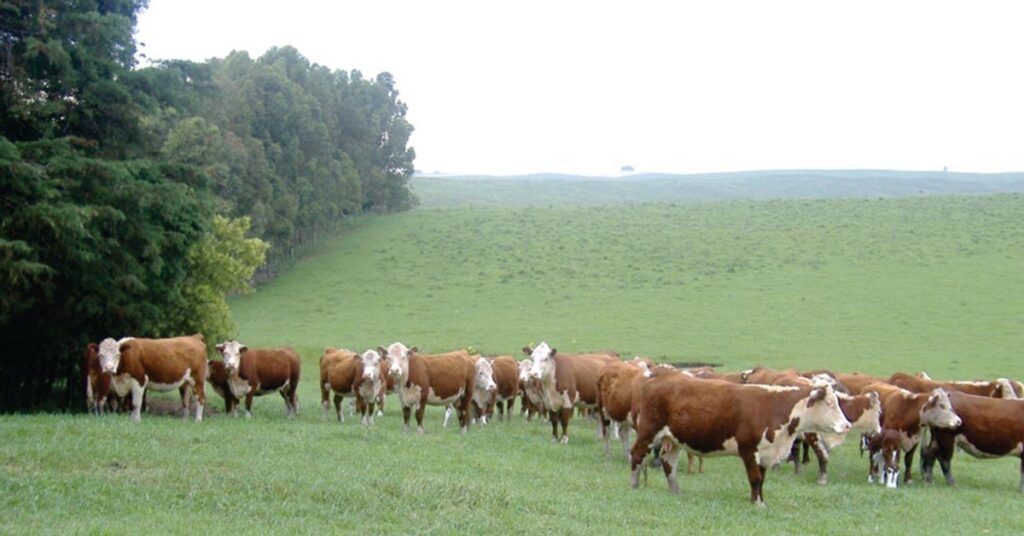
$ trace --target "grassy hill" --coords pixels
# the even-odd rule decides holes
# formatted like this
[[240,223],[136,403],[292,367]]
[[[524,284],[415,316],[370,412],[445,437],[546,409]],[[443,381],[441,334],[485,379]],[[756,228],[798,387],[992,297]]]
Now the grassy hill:
[[411,184],[420,199],[423,208],[595,205],[615,203],[670,202],[699,202],[746,199],[881,197],[1024,192],[1024,173],[1000,173],[994,174],[868,170],[779,170],[685,175],[640,174],[606,178],[551,174],[501,177],[489,176],[442,176],[422,175],[414,177]]
[[[975,461],[958,452],[953,464],[960,486],[922,485],[888,491],[865,483],[866,464],[852,439],[832,454],[830,485],[817,486],[813,469],[796,476],[788,467],[771,472],[764,487],[768,509],[751,507],[742,463],[736,458],[710,459],[707,474],[680,477],[681,496],[670,496],[659,470],[651,470],[647,487],[628,489],[628,465],[618,456],[605,460],[591,421],[574,420],[568,447],[549,444],[550,426],[533,421],[475,427],[465,436],[440,428],[441,411],[428,410],[426,436],[404,435],[395,399],[374,428],[320,421],[316,362],[327,345],[361,350],[399,340],[430,352],[470,346],[485,353],[515,353],[525,344],[544,340],[564,351],[609,348],[666,361],[710,361],[732,371],[757,365],[837,368],[875,373],[926,370],[935,378],[1024,377],[1024,194],[842,199],[735,200],[717,203],[584,205],[536,202],[529,207],[419,210],[392,216],[360,219],[317,254],[253,294],[231,301],[241,341],[253,346],[292,344],[303,357],[299,419],[287,422],[279,396],[258,399],[251,422],[214,414],[201,426],[146,414],[137,426],[120,416],[0,416],[0,532],[196,532],[343,532],[538,533],[813,532],[1022,532],[1019,508],[1020,460]],[[223,404],[211,393],[211,406]]]

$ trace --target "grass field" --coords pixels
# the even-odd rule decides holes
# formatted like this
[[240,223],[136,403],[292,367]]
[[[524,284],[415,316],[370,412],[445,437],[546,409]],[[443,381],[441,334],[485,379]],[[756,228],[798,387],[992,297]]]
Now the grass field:
[[604,460],[591,422],[574,420],[569,446],[551,445],[549,425],[520,421],[473,428],[466,437],[440,427],[441,411],[428,411],[426,436],[404,435],[395,400],[374,428],[320,421],[316,382],[318,357],[327,345],[359,350],[399,340],[432,352],[468,346],[485,353],[516,353],[524,344],[545,340],[564,351],[609,348],[666,361],[710,361],[730,370],[765,365],[832,368],[886,374],[896,370],[926,370],[935,378],[1024,377],[1024,195],[728,202],[703,204],[431,210],[360,220],[316,255],[232,306],[241,340],[252,346],[292,344],[304,358],[299,420],[287,421],[280,397],[259,399],[251,422],[214,414],[202,425],[148,415],[136,426],[121,417],[42,415],[0,417],[0,532],[284,532],[488,533],[743,532],[1021,533],[1020,460],[977,461],[958,453],[953,463],[959,487],[915,485],[890,491],[866,484],[866,465],[852,441],[834,453],[829,486],[817,486],[813,469],[795,477],[788,466],[770,474],[765,487],[766,509],[751,507],[742,463],[736,458],[709,459],[707,474],[681,477],[681,496],[669,495],[661,471],[651,471],[646,489],[629,490],[627,463],[619,457]]

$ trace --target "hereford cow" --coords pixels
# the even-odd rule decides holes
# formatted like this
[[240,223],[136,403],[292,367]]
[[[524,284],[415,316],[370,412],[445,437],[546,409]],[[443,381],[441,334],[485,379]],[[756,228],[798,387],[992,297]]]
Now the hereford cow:
[[497,386],[494,380],[493,367],[491,361],[478,355],[471,355],[469,358],[474,368],[474,381],[471,398],[472,420],[483,424],[487,423],[487,410],[491,406],[496,395]]
[[231,392],[228,378],[230,378],[222,360],[207,360],[207,369],[206,382],[225,402],[225,413],[232,413],[237,407],[238,400]]
[[892,384],[910,391],[919,393],[930,392],[937,388],[941,388],[947,391],[956,391],[978,396],[1012,399],[1018,398],[1010,381],[1004,378],[1000,378],[994,381],[934,381],[925,374],[914,375],[897,371],[887,381]]
[[961,425],[961,419],[953,409],[948,393],[940,387],[929,393],[914,393],[887,383],[869,384],[868,389],[878,392],[882,406],[881,426],[883,430],[895,430],[900,436],[900,448],[904,453],[905,472],[904,483],[912,482],[912,465],[914,454],[918,446],[921,428],[925,426],[940,428],[955,428]]
[[97,415],[102,415],[109,399],[116,405],[115,397],[109,397],[111,375],[102,371],[99,358],[99,345],[95,343],[89,343],[84,353],[84,359],[82,372],[85,385],[86,410]]
[[877,476],[879,484],[883,484],[888,488],[897,488],[899,472],[899,462],[901,450],[901,437],[898,431],[891,429],[887,429],[871,436],[867,436],[867,447],[872,454],[870,458],[870,466],[868,482],[872,484]]
[[231,340],[216,345],[216,349],[221,355],[227,378],[228,389],[225,395],[229,392],[233,403],[227,412],[237,414],[237,402],[245,397],[245,418],[251,418],[251,407],[254,396],[260,396],[273,392],[279,392],[286,404],[286,416],[293,417],[297,415],[297,391],[300,375],[300,363],[298,354],[290,348],[250,348],[236,341]]
[[596,408],[600,422],[604,443],[605,457],[609,455],[610,449],[609,444],[611,435],[607,429],[609,422],[616,423],[625,456],[629,460],[629,430],[635,427],[635,420],[632,412],[634,405],[634,397],[638,395],[640,382],[645,378],[645,372],[650,372],[650,367],[644,362],[630,362],[612,361],[605,366],[599,376],[597,385],[598,393]]
[[[879,394],[874,391],[869,391],[865,394],[851,395],[836,392],[841,410],[846,418],[852,424],[849,433],[858,432],[865,435],[872,436],[878,434],[881,429],[880,421],[882,410]],[[827,469],[829,458],[829,451],[843,442],[847,434],[842,435],[807,433],[801,438],[804,445],[814,451],[818,461],[819,469],[818,484],[826,485],[828,481],[828,474]],[[796,472],[799,472],[800,463],[797,450],[798,442],[794,446],[792,454]]]
[[515,399],[520,393],[519,364],[510,356],[498,356],[492,359],[493,377],[497,387],[490,404],[488,414],[492,414],[494,406],[498,407],[498,420],[504,420],[506,415],[511,418]]
[[186,419],[193,389],[197,399],[195,419],[201,421],[206,400],[205,391],[206,367],[207,363],[205,342],[202,334],[164,339],[125,338],[118,342],[109,337],[99,344],[99,358],[102,371],[111,374],[111,388],[119,397],[131,396],[132,419],[138,422],[141,418],[141,411],[145,390],[150,389],[158,391],[180,390]]
[[938,459],[948,486],[956,485],[951,470],[951,462],[955,446],[976,458],[996,458],[1006,456],[1012,456],[1021,458],[1019,492],[1024,493],[1024,400],[1010,399],[997,399],[970,395],[953,391],[949,393],[949,400],[962,421],[959,426],[947,429],[931,428],[932,439],[929,445],[922,447],[922,470],[925,481],[931,482],[934,464]]
[[416,347],[408,348],[400,342],[395,342],[386,349],[382,347],[377,350],[387,358],[390,373],[395,382],[395,389],[403,411],[404,430],[408,432],[411,412],[415,409],[418,433],[423,434],[423,417],[427,404],[445,406],[452,404],[456,406],[460,421],[460,430],[463,434],[468,430],[471,404],[476,374],[473,360],[464,350],[434,355],[420,355]]
[[640,468],[653,441],[660,441],[662,463],[671,491],[679,493],[676,472],[681,447],[703,455],[736,455],[743,459],[751,489],[751,501],[759,505],[764,505],[762,488],[768,468],[778,463],[788,455],[795,437],[806,432],[846,433],[851,425],[842,414],[833,388],[828,384],[806,388],[752,385],[739,385],[717,380],[696,379],[682,374],[654,375],[641,384],[640,407],[637,417],[637,439],[631,450],[632,486],[638,487]]
[[356,397],[356,388],[357,380],[361,379],[363,373],[361,361],[356,353],[346,349],[337,349],[332,347],[325,350],[320,359],[320,380],[322,419],[326,418],[330,405],[329,401],[330,393],[334,391],[334,405],[339,423],[344,423],[344,412],[342,406],[342,402],[346,396]]
[[546,409],[544,408],[541,393],[541,385],[539,381],[534,379],[530,376],[530,370],[532,366],[532,359],[525,359],[518,362],[518,369],[520,385],[520,389],[522,393],[522,411],[526,414],[526,418],[529,422],[536,415],[546,415]]
[[361,373],[355,381],[356,407],[362,417],[361,421],[363,425],[372,425],[374,421],[374,415],[375,405],[379,403],[382,407],[387,388],[386,372],[387,364],[378,351],[370,349],[366,351],[359,357]]
[[[597,402],[597,380],[604,366],[618,359],[608,354],[561,354],[543,342],[534,349],[525,346],[522,351],[531,357],[532,363],[530,373],[532,378],[539,381],[541,385],[541,397],[547,410],[552,427],[552,441],[567,444],[569,440],[568,427],[574,407],[593,408]],[[562,424],[562,437],[558,436],[558,423]]]

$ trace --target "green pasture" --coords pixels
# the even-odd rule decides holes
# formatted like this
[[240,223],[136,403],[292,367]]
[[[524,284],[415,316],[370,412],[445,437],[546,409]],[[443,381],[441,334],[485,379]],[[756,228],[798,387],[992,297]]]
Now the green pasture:
[[[551,445],[549,425],[521,420],[475,427],[465,436],[441,427],[441,410],[428,410],[426,435],[403,434],[396,400],[373,428],[320,420],[317,359],[328,345],[359,351],[398,340],[430,352],[470,347],[482,353],[520,355],[519,347],[543,340],[562,350],[614,349],[670,362],[709,362],[733,371],[757,365],[821,367],[886,375],[896,370],[924,370],[936,378],[1024,377],[1024,194],[1002,195],[549,207],[540,198],[534,207],[424,210],[358,220],[314,255],[253,294],[231,301],[240,340],[251,346],[292,344],[303,357],[299,419],[287,420],[278,396],[259,398],[250,421],[215,412],[202,425],[151,414],[135,425],[122,416],[40,415],[0,416],[0,533],[527,533],[584,534],[709,532],[766,533],[1022,533],[1019,459],[979,461],[958,453],[953,462],[958,488],[918,483],[894,491],[866,484],[866,463],[851,440],[833,453],[829,486],[817,486],[814,467],[794,476],[790,466],[771,472],[765,484],[765,509],[749,505],[746,477],[738,458],[709,459],[706,474],[680,477],[681,496],[670,495],[660,470],[650,470],[647,487],[630,490],[628,468],[613,442],[614,458],[605,459],[590,420],[573,420],[569,446]],[[223,401],[210,392],[210,406],[220,410]]]

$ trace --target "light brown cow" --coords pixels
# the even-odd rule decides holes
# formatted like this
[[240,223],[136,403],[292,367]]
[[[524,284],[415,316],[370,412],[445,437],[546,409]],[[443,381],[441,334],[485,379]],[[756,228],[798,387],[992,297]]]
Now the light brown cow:
[[639,395],[639,386],[644,377],[645,372],[649,373],[651,369],[646,362],[629,361],[629,362],[613,361],[605,365],[598,379],[598,394],[596,409],[600,420],[601,434],[604,439],[604,449],[606,458],[610,452],[609,444],[611,435],[608,430],[609,422],[615,423],[625,456],[629,461],[629,431],[635,427],[635,419],[632,411],[636,402],[634,398]]
[[950,391],[956,391],[978,396],[1013,399],[1018,398],[1010,381],[1004,378],[1000,378],[994,381],[935,381],[925,376],[896,372],[887,381],[892,384],[910,391],[919,393],[930,392],[937,388],[941,388]]
[[342,407],[342,401],[347,396],[356,397],[356,381],[362,377],[362,366],[358,354],[346,349],[337,349],[332,347],[326,349],[320,359],[320,369],[321,411],[322,419],[326,418],[330,405],[329,399],[332,391],[334,392],[334,405],[339,423],[344,423],[344,411]]
[[254,396],[260,396],[277,391],[285,401],[287,417],[297,416],[297,398],[296,394],[300,376],[300,363],[298,354],[290,348],[250,348],[234,340],[216,344],[216,349],[221,355],[227,378],[227,388],[225,394],[231,393],[232,406],[227,412],[237,414],[237,402],[245,397],[245,418],[251,418],[251,409]]
[[519,365],[512,357],[507,355],[494,357],[492,361],[493,375],[497,388],[491,400],[488,413],[493,413],[493,407],[497,406],[499,422],[507,417],[511,418],[516,397],[520,395]]
[[869,390],[878,392],[882,406],[881,425],[883,430],[894,430],[900,435],[900,447],[904,454],[905,472],[904,483],[912,482],[912,466],[914,454],[920,440],[920,431],[923,426],[931,426],[939,428],[957,428],[962,420],[954,411],[947,392],[940,387],[929,393],[914,393],[887,383],[882,382],[866,386]]
[[735,384],[716,380],[697,379],[683,374],[664,374],[653,376],[641,384],[640,407],[637,417],[637,439],[631,450],[631,486],[639,486],[639,471],[652,442],[661,441],[661,460],[671,491],[678,494],[677,467],[681,447],[705,455],[735,455],[743,459],[751,489],[751,501],[763,506],[763,485],[768,468],[778,463],[788,455],[795,437],[806,432],[846,433],[850,426],[840,410],[836,396],[830,384],[807,388]]
[[976,458],[996,458],[1006,456],[1012,456],[1021,458],[1019,492],[1024,494],[1024,400],[1012,399],[997,399],[970,395],[953,391],[949,393],[949,400],[962,421],[959,426],[948,429],[931,428],[932,441],[922,449],[922,470],[925,481],[931,482],[934,464],[938,459],[948,486],[956,485],[951,470],[951,461],[956,447]]
[[[568,429],[574,407],[594,408],[597,401],[597,380],[604,366],[619,359],[608,354],[561,354],[543,342],[534,349],[523,347],[524,353],[531,356],[532,362],[530,376],[541,382],[541,396],[547,409],[552,428],[552,441],[567,444],[569,440]],[[558,423],[562,424],[562,437],[558,436]]]
[[386,349],[382,347],[377,350],[387,358],[391,376],[395,382],[395,390],[403,410],[404,430],[408,432],[411,413],[415,408],[418,433],[423,433],[423,416],[427,405],[447,406],[453,404],[458,412],[460,423],[460,430],[463,434],[468,430],[475,377],[474,360],[463,350],[443,354],[427,355],[419,354],[416,347],[408,348],[400,342],[395,342]]
[[119,341],[109,338],[102,341],[99,347],[99,357],[102,370],[111,374],[111,388],[121,397],[131,396],[132,419],[138,422],[141,418],[141,410],[145,391],[149,389],[160,391],[181,390],[184,410],[183,417],[187,417],[191,395],[194,390],[197,401],[195,421],[202,421],[206,399],[205,386],[207,360],[205,342],[202,333],[189,336],[161,339],[126,338]]

